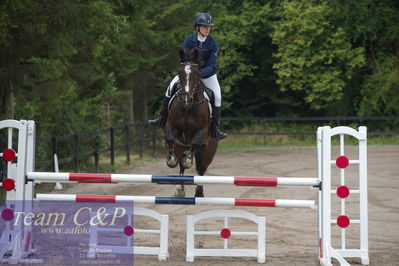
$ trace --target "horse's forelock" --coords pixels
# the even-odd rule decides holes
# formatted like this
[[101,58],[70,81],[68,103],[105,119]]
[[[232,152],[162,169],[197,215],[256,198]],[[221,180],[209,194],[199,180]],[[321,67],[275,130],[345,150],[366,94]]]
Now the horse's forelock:
[[190,55],[191,61],[198,63],[199,61],[199,50],[196,48],[190,50]]
[[198,63],[199,61],[199,50],[196,48],[191,49],[185,48],[187,49],[181,49],[179,53],[180,61],[181,62],[189,62]]

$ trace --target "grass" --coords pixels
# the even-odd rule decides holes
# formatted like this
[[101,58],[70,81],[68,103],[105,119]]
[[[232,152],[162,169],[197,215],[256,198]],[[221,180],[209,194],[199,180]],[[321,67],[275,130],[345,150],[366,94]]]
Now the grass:
[[227,151],[247,151],[270,150],[287,150],[301,148],[308,148],[314,146],[315,142],[314,138],[311,136],[299,136],[295,138],[291,136],[268,136],[246,135],[232,135],[226,139],[219,142],[219,149]]
[[[266,136],[234,135],[218,143],[219,145],[219,150],[228,151],[249,151],[272,150],[286,150],[301,149],[314,148],[316,145],[316,140],[314,136]],[[399,135],[394,135],[392,136],[368,136],[368,145],[399,145]],[[345,145],[356,145],[359,143],[354,139],[346,136],[345,141]],[[332,143],[334,145],[338,145],[337,138],[333,138]]]

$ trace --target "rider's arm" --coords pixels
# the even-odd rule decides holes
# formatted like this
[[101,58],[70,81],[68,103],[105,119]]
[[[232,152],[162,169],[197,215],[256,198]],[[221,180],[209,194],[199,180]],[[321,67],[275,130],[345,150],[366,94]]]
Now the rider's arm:
[[218,46],[216,42],[214,42],[214,43],[211,47],[208,60],[207,65],[206,65],[200,69],[200,74],[201,78],[205,78],[209,77],[211,73],[216,73],[217,61]]

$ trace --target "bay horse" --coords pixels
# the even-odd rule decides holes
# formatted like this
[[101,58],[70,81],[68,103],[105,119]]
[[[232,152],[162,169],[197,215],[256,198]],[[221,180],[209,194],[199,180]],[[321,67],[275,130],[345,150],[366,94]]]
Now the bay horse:
[[[193,160],[195,156],[196,171],[202,177],[213,160],[218,144],[218,140],[211,137],[209,126],[210,126],[210,112],[207,99],[204,95],[204,86],[200,79],[199,70],[201,66],[199,50],[195,48],[193,49],[180,49],[180,64],[178,72],[180,83],[180,89],[176,93],[170,105],[168,117],[165,126],[165,139],[168,147],[167,164],[170,168],[175,168],[179,163],[180,169],[179,175],[184,175],[185,169],[190,169],[193,165]],[[181,197],[185,197],[184,184],[176,185],[176,191],[175,196]],[[203,185],[197,185],[195,191],[195,197],[203,197]]]

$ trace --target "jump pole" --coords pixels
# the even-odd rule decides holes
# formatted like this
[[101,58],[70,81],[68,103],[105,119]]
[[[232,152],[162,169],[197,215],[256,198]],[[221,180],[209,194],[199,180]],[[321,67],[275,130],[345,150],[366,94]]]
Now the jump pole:
[[26,176],[29,182],[31,180],[43,182],[63,182],[86,183],[146,183],[169,184],[185,184],[189,185],[200,184],[230,184],[238,186],[261,186],[266,187],[289,186],[318,186],[321,181],[317,178],[285,177],[251,177],[229,176],[189,176],[167,175],[150,175],[128,174],[108,174],[86,173],[65,173],[43,172],[28,172]]
[[181,205],[189,205],[236,206],[268,207],[304,208],[316,208],[315,201],[311,200],[305,200],[265,199],[249,199],[233,198],[191,197],[167,197],[145,196],[132,196],[110,195],[87,195],[65,194],[37,194],[35,199],[43,201],[65,201],[88,202],[113,202],[134,201],[135,204],[158,204]]

